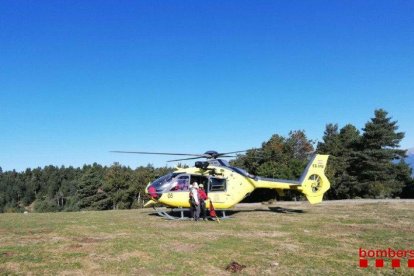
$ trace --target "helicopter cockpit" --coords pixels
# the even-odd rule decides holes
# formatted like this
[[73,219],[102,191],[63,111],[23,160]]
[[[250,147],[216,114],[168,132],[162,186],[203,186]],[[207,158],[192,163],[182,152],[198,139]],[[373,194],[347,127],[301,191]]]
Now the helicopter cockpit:
[[178,175],[180,175],[177,173],[169,173],[169,174],[162,176],[157,179],[150,184],[149,187],[153,187],[157,193],[162,193],[169,190],[170,189],[172,184],[173,184],[172,180]]

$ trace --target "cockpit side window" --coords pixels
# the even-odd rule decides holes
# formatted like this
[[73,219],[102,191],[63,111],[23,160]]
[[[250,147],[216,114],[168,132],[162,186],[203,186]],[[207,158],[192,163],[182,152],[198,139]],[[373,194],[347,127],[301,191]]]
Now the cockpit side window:
[[187,175],[181,175],[174,179],[173,185],[171,189],[172,192],[187,191],[189,190],[189,183],[190,177]]
[[211,177],[209,183],[209,191],[212,192],[217,192],[226,191],[226,179],[218,178]]

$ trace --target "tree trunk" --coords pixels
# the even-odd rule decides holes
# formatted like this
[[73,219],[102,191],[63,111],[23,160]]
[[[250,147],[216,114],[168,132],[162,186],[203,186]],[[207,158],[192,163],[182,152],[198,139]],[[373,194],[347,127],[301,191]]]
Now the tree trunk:
[[141,196],[139,191],[137,199],[138,205],[139,206],[141,206],[141,201],[140,203],[141,200]]

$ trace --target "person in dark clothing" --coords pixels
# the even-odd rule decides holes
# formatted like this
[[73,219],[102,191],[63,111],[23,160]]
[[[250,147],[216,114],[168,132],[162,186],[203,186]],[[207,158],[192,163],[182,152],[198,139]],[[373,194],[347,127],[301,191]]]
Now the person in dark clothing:
[[198,195],[199,193],[200,208],[201,214],[204,221],[206,220],[206,204],[205,202],[207,199],[208,198],[205,192],[203,184],[200,184],[199,186]]

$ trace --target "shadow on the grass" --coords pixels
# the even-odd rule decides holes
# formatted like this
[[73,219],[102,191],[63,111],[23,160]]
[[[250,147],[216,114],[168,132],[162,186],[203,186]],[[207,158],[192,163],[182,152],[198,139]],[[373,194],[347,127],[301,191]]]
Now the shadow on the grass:
[[231,215],[239,213],[254,212],[272,212],[285,214],[292,213],[297,213],[299,214],[306,213],[304,210],[300,209],[293,209],[280,207],[274,206],[276,207],[268,207],[268,209],[260,209],[234,210],[228,210],[226,211],[226,215]]
[[[307,212],[301,209],[297,209],[285,208],[276,206],[274,207],[268,207],[268,209],[257,209],[235,210],[225,210],[225,215],[226,217],[230,217],[239,213],[262,212],[271,212],[285,214],[302,214]],[[179,212],[166,211],[168,214],[172,216],[177,218],[181,216],[181,213]],[[216,212],[219,216],[219,218],[223,218],[223,214],[222,210],[216,210]],[[184,217],[188,218],[190,217],[190,213],[189,211],[185,211],[184,213]],[[147,214],[150,216],[157,216],[162,217],[156,212],[152,213]],[[209,211],[207,209],[207,216],[209,215]]]
[[269,207],[269,210],[273,212],[280,213],[305,213],[305,211],[301,209],[294,209],[278,207]]

